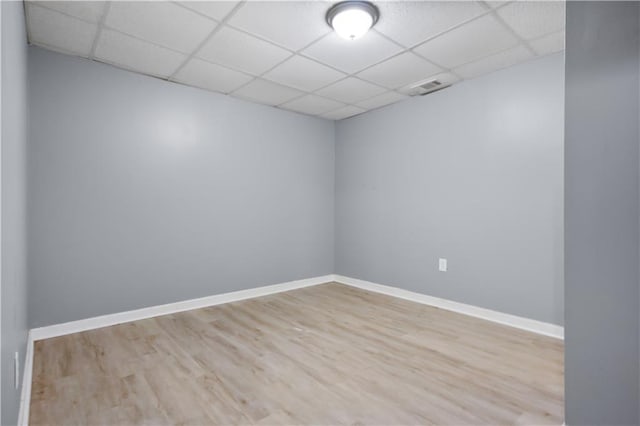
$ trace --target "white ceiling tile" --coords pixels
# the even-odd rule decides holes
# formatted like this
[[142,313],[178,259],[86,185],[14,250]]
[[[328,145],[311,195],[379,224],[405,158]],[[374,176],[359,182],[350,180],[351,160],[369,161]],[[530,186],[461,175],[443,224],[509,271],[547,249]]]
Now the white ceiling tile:
[[393,91],[390,91],[371,98],[357,103],[357,105],[365,109],[369,110],[377,108],[404,100],[409,98],[401,94]]
[[507,4],[511,3],[513,0],[503,0],[487,1],[484,2],[492,8],[495,9],[505,6]]
[[176,4],[163,1],[120,2],[116,1],[111,4],[105,23],[107,27],[115,29],[153,43],[180,51],[184,53],[191,53],[217,25],[214,21]]
[[491,15],[486,15],[435,38],[415,48],[414,51],[424,57],[444,67],[451,68],[476,60],[516,45],[519,41]]
[[303,95],[305,93],[298,90],[275,83],[260,79],[255,79],[255,80],[244,86],[232,93],[232,95],[241,98],[254,101],[265,104],[272,105],[279,105],[292,99]]
[[175,80],[186,84],[198,87],[223,93],[229,93],[250,81],[252,77],[248,75],[235,71],[219,65],[213,64],[197,59],[191,59],[174,77]]
[[406,46],[410,47],[481,14],[488,10],[475,1],[385,1],[376,4],[380,10],[380,19],[375,28],[382,33]]
[[313,61],[296,55],[276,67],[263,76],[267,79],[305,91],[312,91],[345,77],[343,73],[337,71]]
[[121,33],[114,31],[103,29],[96,46],[95,57],[100,60],[118,65],[146,74],[150,74],[156,76],[166,77],[172,74],[186,58],[186,56],[168,49],[148,43]]
[[27,11],[27,20],[30,30],[30,40],[33,44],[43,45],[66,52],[76,54],[82,56],[88,56],[91,50],[94,38],[97,31],[97,25],[88,23],[51,10],[32,5],[29,5]]
[[422,80],[440,72],[441,69],[410,52],[407,52],[372,67],[358,74],[358,76],[388,88],[393,89],[404,86],[408,84]]
[[180,1],[178,3],[192,10],[196,11],[219,21],[225,18],[239,2],[235,0],[225,0],[221,1]]
[[325,20],[325,15],[331,3],[320,1],[255,1],[245,3],[227,23],[293,50],[298,50],[304,47],[321,36],[331,31]]
[[367,110],[353,106],[347,106],[322,114],[322,117],[333,120],[340,120],[360,114],[365,112]]
[[384,88],[361,80],[353,77],[349,77],[322,89],[317,92],[319,95],[347,103],[355,103],[382,93],[386,91]]
[[291,55],[292,54],[288,51],[270,43],[229,27],[223,26],[201,49],[197,55],[200,58],[246,72],[258,75],[268,70]]
[[317,115],[322,114],[328,111],[334,110],[345,106],[344,104],[335,101],[311,94],[294,100],[281,105],[281,107],[287,109],[312,115]]
[[364,36],[356,40],[346,40],[340,37],[334,32],[329,34],[305,49],[302,53],[307,56],[312,57],[322,62],[349,73],[354,73],[366,67],[381,61],[403,50],[401,47],[383,37],[374,31],[371,31]]
[[[428,1],[377,2],[382,17],[374,29],[361,39],[351,42],[340,39],[325,23],[325,13],[332,3],[328,1],[193,1],[177,2],[164,1],[128,2],[113,1],[109,6],[104,29],[96,44],[96,59],[146,74],[168,78],[206,38],[222,19],[230,20],[205,45],[198,55],[206,60],[191,59],[174,78],[178,81],[257,102],[336,119],[406,99],[402,92],[418,82],[433,78],[446,80],[451,74],[437,66],[452,68],[461,76],[469,78],[527,60],[533,56],[493,13],[497,14],[521,36],[525,37],[538,56],[559,51],[564,47],[564,3],[556,1],[537,2],[524,0],[514,2]],[[89,56],[97,30],[97,24],[107,9],[104,1],[59,1],[45,2],[28,0],[26,4],[27,22],[31,43],[81,56]],[[413,49],[420,55],[409,52],[398,54],[403,49],[396,43],[412,46],[428,38],[433,38]],[[304,49],[301,54],[289,57],[290,50]],[[248,74],[259,75],[265,71],[263,78],[255,79]],[[357,79],[346,76],[358,72]],[[491,14],[487,5],[497,9]],[[238,13],[228,16],[235,7]],[[303,94],[318,90],[316,95]]]
[[533,55],[529,50],[522,46],[518,46],[518,47],[502,52],[462,66],[454,70],[457,74],[466,79],[475,77],[525,61],[534,57]]
[[565,34],[564,30],[559,32],[553,33],[531,41],[530,42],[531,47],[535,50],[538,55],[544,55],[558,52],[564,50],[565,46]]
[[564,29],[565,23],[565,1],[515,1],[508,5],[497,10],[497,12],[502,19],[522,37],[530,39],[554,32],[557,32]]
[[27,4],[33,4],[48,8],[81,19],[94,23],[97,23],[101,18],[104,11],[106,2],[104,1],[28,1]]

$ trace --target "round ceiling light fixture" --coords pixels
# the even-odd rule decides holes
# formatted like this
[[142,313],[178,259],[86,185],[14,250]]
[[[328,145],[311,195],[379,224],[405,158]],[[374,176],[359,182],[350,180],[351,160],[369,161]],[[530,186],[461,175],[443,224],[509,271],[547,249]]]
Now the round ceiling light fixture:
[[327,22],[336,32],[341,37],[348,40],[354,40],[364,35],[378,21],[379,15],[378,8],[370,2],[364,1],[349,0],[335,4],[327,11],[326,18]]

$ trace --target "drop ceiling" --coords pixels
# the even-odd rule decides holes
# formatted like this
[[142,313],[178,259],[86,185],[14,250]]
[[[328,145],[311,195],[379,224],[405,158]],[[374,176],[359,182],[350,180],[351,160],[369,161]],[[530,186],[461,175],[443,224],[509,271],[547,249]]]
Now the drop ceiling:
[[332,3],[327,1],[197,1],[176,2],[160,1],[127,2],[120,1],[29,1],[25,2],[29,43],[49,49],[114,65],[118,67],[284,109],[334,120],[339,120],[406,99],[416,84],[433,79],[454,83],[564,49],[564,1],[410,1],[374,2],[380,10],[380,20],[368,34],[354,42],[341,39],[325,24],[324,15]]

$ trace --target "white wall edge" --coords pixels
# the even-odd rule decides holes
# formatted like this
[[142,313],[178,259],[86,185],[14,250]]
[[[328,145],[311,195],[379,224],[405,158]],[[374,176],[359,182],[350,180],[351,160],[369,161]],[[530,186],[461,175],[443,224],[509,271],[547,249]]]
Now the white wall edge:
[[362,280],[338,275],[334,275],[334,281],[347,285],[366,290],[391,296],[451,311],[513,327],[543,335],[559,339],[564,339],[564,327],[558,325],[504,313],[471,305],[461,303],[414,292],[390,286],[384,285]]
[[28,426],[29,420],[30,403],[32,379],[34,347],[34,342],[31,331],[28,332],[25,360],[23,367],[23,371],[22,386],[17,426]]
[[253,298],[316,285],[333,281],[334,275],[326,275],[317,277],[276,284],[188,300],[100,316],[32,329],[30,333],[32,340],[34,341],[95,329],[139,320],[196,309]]

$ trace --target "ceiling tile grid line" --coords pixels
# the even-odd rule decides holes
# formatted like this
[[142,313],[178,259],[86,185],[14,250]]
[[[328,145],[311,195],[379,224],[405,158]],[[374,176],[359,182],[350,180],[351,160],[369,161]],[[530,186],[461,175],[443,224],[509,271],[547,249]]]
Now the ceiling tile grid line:
[[463,75],[459,74],[459,70],[468,66],[485,60],[504,53],[514,49],[523,48],[527,50],[533,57],[538,56],[533,52],[531,50],[520,42],[516,44],[494,52],[489,55],[486,55],[467,62],[462,63],[456,66],[452,71],[459,75],[461,79],[468,79],[468,77],[464,77]]
[[[101,28],[100,32],[102,35],[102,30],[106,30],[118,33],[126,36],[133,39],[155,46],[183,55],[187,56],[188,54],[179,50],[169,47],[163,45],[156,42],[145,39],[135,35],[112,27],[105,23]],[[100,40],[96,38],[96,44],[99,44]]]
[[[507,1],[492,7],[485,1],[481,0],[477,2],[485,8],[485,12],[452,26],[447,29],[425,39],[410,46],[406,49],[411,51],[426,60],[437,66],[443,70],[452,74],[458,78],[462,79],[462,77],[456,73],[455,69],[445,66],[432,58],[427,57],[414,50],[415,48],[457,29],[471,22],[479,19],[487,15],[491,15],[527,49],[534,55],[538,57],[538,54],[531,46],[528,40],[522,37],[498,15],[497,10],[515,2],[511,1]],[[483,58],[478,58],[461,64],[454,68],[472,63]],[[392,40],[386,35],[377,31],[381,35]],[[401,52],[394,56],[398,56],[405,52]],[[371,64],[369,68],[374,66],[378,64]],[[544,37],[550,34],[546,34],[538,38]],[[385,59],[388,60],[394,58],[392,57]],[[360,70],[365,72],[366,69]]]
[[[93,23],[90,21],[60,11],[49,7],[43,7],[40,2],[37,4],[30,4],[28,9],[35,8],[42,8],[66,16],[71,19],[88,23],[98,27],[92,44],[91,54],[86,56],[87,58],[100,61],[99,59],[94,56],[96,46],[100,40],[100,37],[104,29],[122,34],[133,39],[152,45],[183,55],[186,53],[180,51],[137,36],[110,26],[105,22],[112,2],[109,1],[104,4],[104,13],[98,23]],[[48,46],[59,51],[68,52],[73,53],[73,52],[53,46]]]
[[[426,61],[440,69],[444,72],[448,72],[460,78],[453,69],[442,65],[430,58],[425,57],[414,51],[415,47],[419,46],[430,40],[434,39],[484,16],[492,14],[495,11],[483,1],[477,2],[482,5],[485,10],[484,12],[478,15],[452,26],[447,29],[407,47],[402,46],[402,45],[388,36],[374,28],[371,30],[399,46],[403,47],[403,50],[382,60],[372,63],[365,67],[355,72],[348,75],[344,78],[352,77],[361,78],[356,75],[380,64],[393,59],[405,53],[410,51],[416,54]],[[313,60],[314,58],[306,56],[302,53],[301,55]],[[425,76],[425,79],[427,79],[432,76]],[[371,81],[364,79],[364,81],[371,82]],[[399,89],[397,88],[392,88],[392,90]]]
[[[123,35],[129,38],[143,43],[149,45],[149,47],[156,47],[188,58],[187,53],[175,49],[135,35],[112,27],[105,22],[112,2],[110,1],[106,3],[105,10],[105,14],[98,27],[92,48],[91,56],[88,56],[89,59],[118,66],[128,70],[142,72],[134,67],[120,62],[96,56],[95,51],[102,40],[102,38],[106,31]],[[151,76],[168,80],[172,73],[168,73],[167,75],[153,74],[150,73]]]
[[[269,69],[265,71],[256,77],[277,84],[282,85],[286,87],[290,87],[290,86],[269,79],[264,76],[279,66],[283,64],[297,55],[299,51],[301,51],[305,49],[309,46],[320,40],[326,36],[326,33],[301,48],[297,51],[292,51],[290,57],[286,58]],[[311,93],[307,91],[303,91],[303,94],[294,98],[278,104],[273,105],[277,107],[287,102],[299,99]],[[253,82],[249,82],[235,90],[238,91],[244,88],[244,86],[251,84]],[[300,89],[291,88],[295,90],[299,90]],[[318,64],[323,65],[320,61]],[[250,35],[252,34],[246,33]]]
[[[170,1],[174,4],[178,6],[186,9],[203,17],[214,20],[214,21],[219,22],[226,18],[229,14],[233,12],[233,8],[228,12],[221,18],[216,18],[206,14],[195,8],[187,6],[188,5],[182,4],[185,2],[175,1]],[[229,4],[234,3],[234,1],[228,1]]]
[[[223,25],[233,26],[226,23],[235,13],[239,9],[240,5],[247,2],[244,0],[237,5],[211,33],[198,47],[194,53],[188,57],[185,61],[167,80],[174,81],[175,76],[192,58],[197,56],[197,53],[205,43],[221,30]],[[391,56],[377,62],[371,64],[351,74],[346,74],[343,78],[343,80],[350,77],[354,77],[370,83],[371,82],[356,75],[357,74],[380,63],[384,62],[402,54],[411,49],[412,48],[405,48],[405,49]],[[301,52],[322,39],[332,34],[330,33],[321,35],[318,39],[311,42],[297,51],[292,52],[292,56],[295,54],[299,55],[325,66],[335,69],[336,71],[343,72],[340,70],[330,65],[317,60],[315,58],[306,56]],[[240,70],[226,64],[222,64],[208,60],[207,61],[230,69],[258,77],[262,77],[271,70],[268,70],[261,74],[252,74],[244,70]],[[105,27],[125,34],[132,37],[151,44],[157,44],[148,40],[139,38],[139,37],[105,25]],[[339,81],[335,81],[308,93],[314,93],[319,90],[321,90],[330,85]],[[270,43],[273,43],[269,40],[265,40],[260,37],[242,30],[240,30],[251,36],[256,37]],[[452,72],[453,74],[453,71],[437,65],[425,58],[426,62],[430,62],[445,71]],[[401,45],[391,39],[390,40],[400,47]],[[285,62],[291,57],[284,59],[281,63]],[[165,46],[159,45],[161,47],[173,50]],[[273,68],[277,67],[280,63],[278,63]],[[177,3],[174,4],[185,7]],[[183,54],[184,52],[175,51]],[[452,28],[454,28],[463,24],[461,24]],[[430,77],[428,75],[424,78]],[[379,34],[384,35],[378,32]]]
[[[426,7],[424,2],[402,2],[381,7],[398,22],[386,20],[358,45],[341,41],[323,20],[314,19],[332,4],[328,1],[308,1],[267,3],[248,0],[225,2],[161,2],[153,2],[146,21],[147,10],[138,3],[101,2],[100,6],[86,2],[39,2],[31,0],[27,2],[27,34],[31,42],[53,50],[87,58],[178,83],[190,85],[285,109],[289,103],[294,110],[331,119],[340,119],[404,99],[417,84],[433,79],[453,83],[537,57],[561,51],[564,47],[564,2],[554,1],[538,4],[527,1],[471,1],[461,6],[447,2],[435,2]],[[41,8],[58,14],[51,24],[41,12],[37,20],[30,12],[31,8]],[[433,35],[420,26],[406,31],[407,23],[430,22],[435,25]],[[189,28],[174,38],[170,33],[181,25]],[[296,18],[292,28],[283,26],[287,16]],[[483,26],[490,25],[493,36],[483,35]],[[436,16],[420,21],[420,13],[427,13]],[[268,13],[275,13],[274,20],[263,20]],[[35,36],[33,25],[44,25]],[[113,4],[117,4],[117,15],[111,16]],[[496,43],[485,49],[483,42]],[[86,41],[69,37],[90,37]],[[300,38],[294,27],[304,32]]]
[[[489,8],[483,13],[479,15],[455,25],[433,36],[407,47],[406,47],[379,31],[375,27],[370,30],[374,32],[403,48],[404,49],[386,58],[370,64],[363,68],[357,71],[347,75],[347,77],[352,76],[357,76],[357,74],[382,63],[392,59],[405,53],[411,51],[416,47],[430,40],[438,37],[448,32],[477,19],[494,12]],[[451,72],[451,70],[439,64],[428,58],[419,56],[424,60],[445,71]],[[295,52],[307,58],[315,61],[314,57],[307,56],[303,53]],[[312,42],[307,48],[313,45],[316,42]],[[324,62],[316,61],[322,64],[326,65]],[[327,34],[320,39],[331,35]],[[427,79],[429,76],[425,76]]]
[[168,78],[168,80],[172,80],[186,65],[190,61],[194,58],[206,43],[215,36],[216,33],[220,31],[223,27],[226,21],[232,17],[238,10],[244,6],[246,0],[242,0],[225,16],[223,20],[219,22],[213,30],[196,46],[195,50],[191,52],[186,59]]
[[[487,14],[478,16],[464,23],[439,34],[431,39],[412,47],[414,49],[423,45],[432,40],[438,39],[440,37],[463,26],[468,23],[479,19],[486,15],[490,15],[518,41],[518,46],[521,46],[528,50],[534,57],[539,56],[544,56],[540,54],[531,46],[531,42],[548,36],[555,33],[547,33],[535,39],[527,39],[521,36],[507,23],[500,16],[497,11],[514,2],[506,2],[488,10]],[[456,70],[460,68],[479,61],[515,48],[517,46],[510,46],[499,51],[465,62],[461,63],[455,67],[448,70],[462,79],[462,76],[458,75]],[[413,50],[417,55],[427,59],[426,56],[417,51]],[[438,64],[438,62],[431,59],[431,63]]]
[[[285,58],[257,76],[258,77],[262,77],[285,62],[297,55],[302,57],[299,53],[310,45],[321,39],[327,35],[323,35],[313,41],[307,45],[296,51],[293,51],[287,48],[274,44],[276,46],[281,47],[289,51],[291,54],[289,57]],[[266,42],[273,44],[271,41],[256,36],[252,34],[240,29],[236,29],[235,27],[229,26],[248,35],[259,39]],[[305,58],[311,60],[319,64],[332,68],[336,71],[341,72],[341,71],[321,62],[316,60],[312,58]]]
[[[334,53],[339,49],[344,48],[346,50],[353,46],[349,45],[350,41],[346,42],[333,33],[329,33],[313,43],[297,52],[299,55],[311,60],[330,66],[335,69],[349,75],[354,75],[378,63],[383,62],[406,51],[406,48],[373,29],[366,35],[369,37],[374,36],[379,37],[390,43],[386,47],[388,53],[375,54],[381,57],[371,62],[366,60],[366,65],[351,69],[345,69],[353,66],[349,66],[341,65],[346,68],[341,68],[330,63],[332,59],[323,59],[318,56],[326,56],[327,52],[323,55],[318,52],[314,54],[311,50],[318,49],[324,42],[330,43],[330,38],[337,39],[344,45],[331,46]],[[379,47],[382,43],[377,43],[377,45],[370,46],[374,49]],[[363,54],[361,54],[350,58],[351,60],[356,59]],[[366,39],[360,42],[362,43],[368,42]],[[362,44],[354,46],[364,47]]]
[[31,43],[54,47],[58,51],[66,52],[72,55],[80,56],[85,58],[88,57],[97,27],[95,23],[91,23],[85,20],[76,19],[68,14],[59,13],[58,11],[35,6],[28,7],[30,27],[29,35]]
[[[287,47],[233,25],[228,22],[236,11],[240,3],[247,3],[247,0],[241,0],[236,6],[224,19],[219,21],[204,14],[175,1],[171,1],[170,3],[190,11],[208,19],[218,22],[221,25],[226,25],[240,31],[257,38],[288,50],[292,53],[300,54],[304,50],[318,41],[331,34],[331,33],[324,34],[299,50],[292,50]],[[411,46],[406,47],[384,34],[378,31],[374,27],[371,31],[376,31],[379,35],[385,38],[406,50],[410,50],[426,41],[439,36],[449,31],[485,15],[483,14],[460,23],[427,39],[421,41]],[[46,5],[54,2],[42,1],[36,4],[37,7],[42,7],[68,16],[72,18],[95,24],[95,22],[73,15],[64,12]],[[125,34],[153,44],[157,44],[150,40],[144,39],[125,31],[105,25],[105,27]],[[108,13],[108,9],[113,1],[107,1],[105,4],[105,13]],[[103,25],[107,15],[103,15],[98,25]],[[492,13],[491,8],[484,13]],[[310,59],[315,60],[314,58],[302,54]],[[160,45],[161,46],[173,50],[169,47]],[[373,66],[378,63],[374,63],[368,66]],[[33,0],[28,3],[35,3]],[[182,52],[175,50],[180,53],[186,53]],[[486,3],[481,1],[478,3]],[[400,51],[398,54],[404,53]]]
[[[410,49],[404,48],[399,52],[384,59],[373,63],[353,73],[345,73],[339,69],[309,56],[306,55],[302,52],[325,38],[330,36],[332,33],[327,33],[314,40],[307,45],[302,47],[298,51],[294,51],[291,57],[287,58],[280,63],[275,65],[273,68],[257,76],[266,80],[271,81],[266,75],[272,70],[296,55],[300,56],[315,62],[321,65],[327,66],[341,73],[346,74],[340,79],[332,82],[311,91],[308,91],[294,100],[301,98],[309,94],[315,94],[332,85],[348,79],[349,78],[355,78],[369,84],[375,84],[375,83],[362,78],[357,74],[380,63],[382,63],[395,57],[407,52]],[[374,95],[373,96],[357,101],[362,102],[378,95]],[[278,107],[287,102],[291,102],[291,100],[274,106]],[[403,47],[398,43],[392,40],[391,41],[395,44],[401,47]],[[346,105],[357,107],[356,103]],[[273,83],[283,84],[275,81]],[[243,88],[241,87],[235,90],[240,90]],[[248,33],[247,34],[255,36],[254,34]],[[252,84],[250,82],[246,84]],[[393,88],[391,91],[395,91]]]
[[[416,52],[413,52],[424,59],[436,66],[444,70],[444,71],[453,73],[453,70],[449,69],[441,64],[440,64],[436,62],[431,59],[426,58],[420,55]],[[372,30],[377,32],[382,36],[389,39],[389,40],[394,41],[384,34],[381,33],[374,28],[374,29]],[[403,53],[407,51],[413,51],[412,47],[408,47],[401,53]],[[378,64],[373,64],[370,66],[374,66]],[[422,44],[424,42],[422,42],[418,44]],[[360,71],[364,71],[366,69],[364,69]],[[388,58],[384,60],[391,59],[389,58]],[[439,35],[443,33],[439,33],[438,35]],[[438,36],[434,36],[434,38],[436,37]]]
[[[350,78],[355,78],[359,79],[363,81],[368,81],[363,79],[356,75],[356,74],[360,72],[376,65],[387,60],[391,59],[395,56],[399,56],[411,48],[408,48],[378,62],[371,64],[365,68],[359,70],[355,72],[348,74],[342,79],[319,88],[309,93],[317,95],[328,87],[346,80]],[[459,24],[450,28],[444,32],[448,31],[480,17],[493,12],[492,8],[482,2],[485,8],[485,12],[477,16]],[[309,59],[314,60],[316,59],[309,55],[304,52],[307,48],[303,48],[294,53]],[[451,72],[454,76],[459,78],[460,76],[456,75],[455,71],[446,67],[441,66],[437,65],[442,69],[447,72]],[[402,46],[394,40],[379,32],[378,33],[382,36],[388,39],[397,45]],[[363,102],[368,99],[372,99],[380,95],[378,93],[357,102]],[[335,69],[336,68],[328,64],[318,61],[321,64],[326,66],[327,65]],[[320,39],[331,36],[328,34],[321,37]],[[354,103],[348,105],[354,106],[358,106]],[[319,41],[316,41],[309,44],[312,45]],[[301,95],[299,98],[306,96],[307,95]],[[433,60],[430,60],[430,62],[435,64]],[[441,33],[433,37],[435,38],[442,33]],[[505,5],[503,4],[498,6],[501,7]],[[339,71],[344,71],[340,69],[336,69]]]
[[[457,69],[482,60],[516,48],[517,46],[521,46],[529,51],[534,57],[544,56],[548,53],[540,54],[532,47],[531,43],[540,40],[557,33],[564,33],[564,30],[544,34],[544,35],[531,39],[526,39],[522,37],[508,24],[497,14],[496,10],[514,2],[508,2],[491,11],[491,15],[519,41],[517,45],[505,48],[490,55],[481,57],[467,62],[462,63],[450,71],[454,72]],[[421,53],[414,52],[419,55]]]
[[[335,70],[344,74],[341,70],[330,65],[322,62],[312,57],[306,56],[302,52],[327,37],[331,36],[332,33],[327,33],[310,42],[296,51],[291,51],[292,55],[256,77],[261,78],[279,85],[283,85],[282,83],[271,80],[266,76],[269,72],[296,56],[300,56],[324,66],[327,66]],[[356,74],[363,70],[359,70],[350,74],[346,74],[340,79],[327,84],[311,91],[305,91],[301,95],[283,102],[272,105],[276,107],[280,107],[285,104],[295,101],[311,94],[318,96],[325,99],[334,100],[333,98],[327,98],[316,93],[330,86],[341,82],[350,78],[355,78],[363,82],[370,84],[372,83],[357,76]],[[238,28],[231,26],[233,25],[225,24],[231,27],[254,37],[270,42],[270,41]],[[244,87],[253,83],[253,80],[234,90],[241,91]],[[362,102],[377,96],[380,94],[376,94],[361,100],[357,102]],[[347,103],[346,106],[350,106],[360,108],[354,103]],[[396,54],[381,61],[382,62],[396,56]],[[399,54],[403,53],[406,49],[398,53]],[[400,46],[398,43],[394,42],[396,45]],[[337,109],[345,108],[342,106]],[[231,95],[235,94],[232,91]]]
[[[506,2],[494,8],[490,6],[483,1],[478,2],[485,8],[485,12],[449,28],[431,37],[433,39],[486,15],[491,15],[495,17],[498,22],[518,40],[520,45],[524,45],[533,55],[537,55],[526,40],[519,35],[502,19],[496,13],[497,9],[503,7],[512,2]],[[350,78],[358,78],[364,81],[370,81],[360,78],[357,74],[380,63],[382,63],[402,54],[424,43],[427,39],[413,45],[393,55],[350,74],[347,74],[343,79],[329,84],[310,93],[316,94],[333,85]],[[461,79],[463,78],[456,73],[454,69],[443,66],[432,60],[421,56],[424,59],[440,68],[444,72],[448,72]],[[394,40],[374,29],[380,35],[388,39],[397,45],[402,46]],[[316,59],[307,55],[303,52],[296,52],[296,53],[309,59],[314,60]],[[513,49],[513,46],[500,51],[488,56],[493,56],[506,51]],[[481,58],[466,62],[458,66],[466,65],[480,60],[484,58]],[[362,102],[380,95],[377,94],[357,102]],[[357,103],[351,103],[347,105],[357,107]],[[328,37],[330,33],[320,38]]]
[[102,33],[104,26],[105,21],[111,6],[111,2],[106,2],[103,9],[102,14],[98,23],[98,28],[95,37],[93,41],[91,50],[89,56],[90,59],[94,59],[96,49],[98,41]]
[[[153,42],[122,31],[111,27],[107,25],[103,25],[103,27],[116,32],[121,33],[133,38],[137,39],[146,43],[157,45],[157,46],[183,54],[184,53],[165,46],[159,45]],[[239,72],[256,77],[260,77],[270,71],[270,69],[262,73],[252,73],[245,70],[238,69],[228,64],[223,64],[205,59],[205,61]],[[190,55],[178,69],[170,76],[167,79],[175,82],[175,75],[191,60],[195,58],[197,55],[194,51],[194,54]],[[212,35],[207,39],[211,39],[218,32],[222,30],[223,24],[222,22],[212,31]],[[307,58],[321,65],[330,67],[336,69],[336,71],[340,71],[340,70],[324,63],[313,58]],[[289,59],[294,55],[300,52],[292,52],[291,56],[286,58],[280,62],[273,66],[274,69],[276,67],[281,63]],[[241,30],[243,32],[251,36],[272,44],[269,40],[265,40],[261,38]],[[322,36],[317,40],[313,40],[309,45],[313,44],[320,39],[325,37],[331,33]],[[122,64],[117,65],[130,70],[136,70]],[[111,2],[107,2],[105,7],[108,8]],[[98,34],[94,44],[97,44],[99,34]],[[233,15],[234,11],[233,11],[227,16],[229,17]],[[323,86],[316,90],[321,90],[327,86]],[[104,16],[101,22],[104,23],[106,16]],[[309,46],[304,46],[301,51],[307,48]],[[206,44],[207,40],[204,40],[202,45]],[[343,79],[350,77],[347,74]],[[240,90],[243,86],[242,86],[235,90]],[[92,56],[91,59],[97,59]],[[252,80],[246,83],[250,84]],[[197,47],[196,52],[200,49]],[[308,92],[309,93],[313,93],[316,91]],[[333,84],[332,82],[327,85]],[[176,5],[183,6],[178,4],[176,4]],[[102,28],[99,31],[101,32]]]
[[[323,38],[329,34],[323,34],[318,37],[302,47],[298,49],[293,49],[283,44],[274,41],[262,36],[258,34],[253,33],[241,27],[236,26],[226,21],[225,25],[235,30],[269,43],[281,48],[287,50],[292,53],[296,53],[300,52],[317,41]],[[246,2],[251,0],[242,0]],[[264,1],[270,1],[266,0]]]
[[475,60],[484,56],[488,56],[499,50],[516,45],[519,40],[514,36],[496,20],[492,13],[488,13],[429,40],[413,48],[412,51],[422,57],[430,59],[452,70],[463,63]]
[[[253,74],[256,78],[237,88],[233,91],[240,91],[246,86],[261,78],[279,85],[283,85],[282,83],[273,81],[263,76],[295,56],[300,52],[329,34],[324,34],[313,40],[306,45],[297,50],[292,50],[285,46],[274,42],[265,38],[229,24],[228,21],[235,13],[239,8],[239,7],[228,14],[223,21],[219,24],[220,30],[224,27],[228,27],[252,37],[289,51],[290,55],[274,65],[270,68],[261,73]],[[306,58],[325,66],[330,66],[312,58]],[[219,65],[231,68],[230,66],[216,63],[217,62],[207,61]],[[297,98],[303,97],[310,92],[305,92]],[[211,39],[215,36],[216,32],[214,32],[210,38]],[[242,0],[242,3],[246,3],[246,0]],[[192,57],[196,57],[196,51]],[[337,71],[342,72],[340,70],[334,69]],[[238,70],[241,72],[247,72]],[[207,42],[206,40],[203,45]],[[284,85],[286,87],[290,86]]]
[[[91,24],[95,25],[98,23],[89,19],[66,12],[57,8],[51,7],[52,1],[38,1],[30,0],[26,2],[27,8],[32,7],[36,7],[46,9],[66,16],[71,18]],[[27,33],[30,33],[29,29],[27,29]]]
[[[439,33],[417,43],[407,48],[418,55],[445,70],[450,72],[454,72],[454,69],[448,68],[442,64],[415,51],[416,48],[430,41],[438,38],[446,34],[488,15],[492,16],[526,48],[533,54],[537,56],[537,54],[531,46],[529,42],[535,39],[527,39],[521,36],[498,14],[498,10],[508,5],[516,2],[512,1],[508,1],[500,4],[495,7],[491,7],[486,1],[480,1],[478,2],[488,9],[483,13],[451,27]],[[537,39],[547,36],[552,33],[547,33],[535,38]],[[476,61],[474,60],[466,62],[458,66],[467,64]]]
[[[373,28],[370,30],[390,41],[402,49],[394,54],[372,63],[356,71],[349,73],[307,54],[304,51],[326,38],[332,36],[331,32],[327,33],[312,41],[308,44],[297,50],[290,50],[286,46],[275,43],[272,41],[233,25],[228,22],[225,22],[220,25],[225,25],[251,36],[289,50],[294,55],[294,54],[316,62],[321,65],[327,66],[335,70],[346,74],[345,78],[356,75],[365,70],[402,54],[410,50],[416,46],[405,47],[396,41]],[[446,67],[443,67],[427,58],[422,58],[426,61],[444,70],[449,71]],[[451,28],[452,29],[476,18],[474,18],[462,23]],[[287,58],[280,63],[276,64],[274,68],[291,58]],[[491,9],[487,11],[478,17],[491,13]],[[261,77],[271,70],[256,76]],[[422,41],[416,45],[421,45],[424,41]],[[437,35],[444,34],[447,30]]]
[[515,37],[519,40],[521,45],[522,45],[527,49],[533,54],[536,55],[535,50],[531,46],[526,39],[522,37],[509,25],[505,21],[498,13],[495,9],[491,11],[491,13],[497,21]]
[[[272,68],[260,74],[256,74],[238,69],[228,64],[222,64],[205,58],[207,62],[247,74],[262,78],[268,79],[269,78],[264,76],[272,69],[292,58],[295,54],[304,57],[321,65],[329,67],[339,72],[344,72],[339,69],[309,56],[305,55],[302,52],[319,41],[331,35],[331,33],[321,35],[318,39],[311,41],[308,45],[304,46],[297,51],[291,51],[292,55],[273,66]],[[193,53],[185,61],[167,80],[175,81],[175,75],[179,73],[182,68],[191,60],[197,56],[197,52],[210,40],[215,37],[216,34],[222,30],[224,25],[237,29],[226,22],[234,15],[237,10],[244,1],[237,5],[211,33]],[[377,62],[371,64],[350,74],[346,74],[342,79],[329,83],[311,91],[306,92],[298,97],[303,97],[307,94],[315,94],[320,91],[331,85],[347,79],[351,77],[356,78],[364,82],[373,83],[356,75],[357,74],[371,67],[405,53],[408,49],[403,47],[403,50],[391,56]],[[248,35],[272,44],[273,42],[256,35],[238,28],[238,30]],[[253,79],[234,90],[240,90],[245,86],[252,83]],[[367,98],[358,100],[358,103],[374,97],[378,95],[373,95]],[[446,71],[453,72],[443,67],[439,67]],[[396,45],[401,46],[400,44],[390,39]],[[135,38],[139,38],[130,34],[126,34]],[[141,39],[142,41],[149,42],[148,40]],[[357,106],[355,103],[348,105]],[[274,82],[278,84],[283,84],[279,82]],[[382,33],[378,33],[385,37]],[[115,30],[121,32],[123,31]]]
[[142,39],[151,41],[164,47],[170,48],[186,55],[190,54],[196,47],[219,23],[215,20],[205,17],[171,2],[163,1],[139,2],[131,2],[113,1],[105,22],[106,26]]
[[142,73],[165,79],[184,59],[185,55],[159,46],[142,41],[119,32],[103,29],[100,40],[96,49],[95,60],[112,64],[119,66],[123,66],[127,69],[132,69]]
[[331,31],[324,18],[327,10],[331,4],[327,1],[306,1],[250,1],[241,11],[228,21],[228,25],[244,30],[251,34],[268,40],[276,44],[287,48],[292,51],[299,51],[308,44]]
[[426,38],[407,46],[407,50],[412,50],[419,46],[459,28],[472,22],[482,18],[493,13],[494,11],[482,1],[477,2],[484,8],[484,12],[465,20],[453,25],[446,29],[430,36]]

